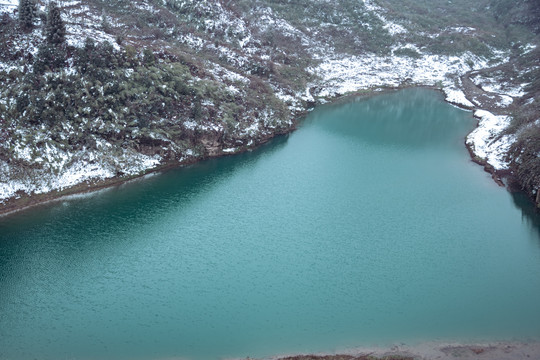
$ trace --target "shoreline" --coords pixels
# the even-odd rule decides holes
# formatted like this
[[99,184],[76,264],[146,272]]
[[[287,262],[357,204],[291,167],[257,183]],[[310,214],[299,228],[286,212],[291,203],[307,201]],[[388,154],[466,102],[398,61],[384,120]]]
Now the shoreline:
[[106,189],[117,187],[129,182],[139,180],[145,177],[165,171],[173,169],[180,168],[196,164],[206,160],[239,154],[257,149],[278,136],[282,136],[287,135],[295,131],[299,120],[310,111],[298,112],[293,120],[293,125],[285,132],[278,132],[269,136],[262,138],[260,142],[248,147],[243,147],[232,153],[223,152],[216,154],[208,154],[203,156],[188,158],[182,161],[169,161],[154,168],[149,169],[139,174],[122,177],[113,177],[92,182],[86,181],[62,190],[54,190],[46,193],[38,194],[33,194],[21,193],[19,198],[8,198],[4,203],[0,205],[0,218],[8,216],[24,211],[65,199],[69,197],[97,192]]
[[271,135],[263,137],[260,142],[248,147],[243,147],[232,153],[221,152],[217,154],[198,157],[192,157],[180,162],[176,161],[171,161],[148,170],[142,173],[125,177],[113,177],[106,179],[89,182],[86,181],[62,190],[54,190],[46,193],[38,194],[33,194],[21,193],[19,197],[13,198],[9,198],[2,204],[0,204],[0,218],[8,216],[67,198],[76,195],[88,194],[109,188],[112,188],[154,174],[172,169],[193,165],[200,162],[211,159],[239,154],[248,151],[253,151],[276,137],[290,134],[299,128],[297,126],[308,113],[318,106],[329,105],[338,105],[353,98],[375,96],[404,89],[417,87],[431,89],[437,91],[441,90],[431,86],[419,85],[412,85],[408,86],[387,87],[371,90],[357,91],[337,96],[330,99],[326,99],[324,103],[318,103],[313,106],[306,106],[305,110],[295,112],[292,120],[293,124],[286,132],[278,132]]
[[[540,338],[522,341],[508,340],[481,342],[476,343],[460,342],[446,342],[432,341],[409,345],[402,343],[385,347],[362,347],[312,354],[289,354],[260,358],[237,358],[237,360],[244,359],[257,360],[399,360],[457,360],[488,359],[493,360],[540,359]],[[217,154],[189,158],[181,162],[170,161],[143,173],[126,177],[115,177],[92,183],[82,183],[64,190],[35,195],[25,195],[19,199],[15,199],[12,209],[0,208],[0,217],[6,216],[75,196],[94,193],[107,189],[111,189],[133,181],[137,181],[164,171],[188,166],[208,160],[255,150],[279,136],[288,135],[295,131],[311,108],[303,112],[299,112],[293,121],[293,126],[285,132],[272,134],[252,146],[239,148],[235,153],[229,153],[221,152]],[[369,98],[373,96],[395,92],[408,88],[424,88],[437,91],[444,95],[444,90],[435,87],[418,85],[420,86],[403,86],[391,88],[383,88],[366,92],[354,92],[339,96],[324,104],[318,104],[314,106],[329,105],[338,105],[356,98]],[[472,161],[477,164],[483,166],[484,170],[492,175],[493,180],[500,186],[511,190],[502,181],[498,171],[485,162],[478,160],[470,146],[464,142]],[[470,112],[475,110],[444,100],[448,104]],[[19,201],[26,204],[20,206]],[[479,126],[477,121],[475,128]]]
[[[471,161],[478,165],[482,167],[485,172],[491,175],[492,180],[501,187],[504,187],[510,190],[504,182],[502,178],[505,178],[504,173],[496,169],[491,165],[484,160],[479,158],[474,152],[470,144],[469,145],[465,139],[464,145],[470,155]],[[477,126],[478,128],[478,123]]]
[[[266,136],[253,146],[243,147],[232,153],[221,152],[217,154],[189,158],[180,162],[170,161],[142,173],[125,177],[113,177],[93,182],[83,182],[68,188],[40,194],[31,194],[21,193],[19,198],[9,198],[0,207],[0,217],[7,216],[57,201],[61,201],[67,197],[76,195],[87,194],[109,188],[113,188],[134,180],[140,179],[146,176],[168,170],[192,165],[210,159],[233,155],[254,150],[265,144],[276,137],[290,134],[297,130],[297,126],[308,113],[318,106],[327,105],[338,105],[353,98],[366,98],[393,92],[409,88],[423,88],[432,90],[440,93],[444,96],[444,89],[433,86],[417,84],[409,84],[393,87],[381,87],[368,90],[356,91],[336,96],[322,103],[318,103],[294,114],[293,124],[287,131],[274,133],[270,136]],[[468,133],[464,140],[464,144],[470,155],[471,161],[483,167],[486,172],[490,174],[492,178],[499,186],[507,188],[503,182],[499,172],[486,162],[478,158],[466,140]],[[466,111],[474,111],[475,109],[449,101],[445,97],[442,101]],[[475,129],[480,125],[477,121]]]
[[[402,343],[387,347],[362,347],[339,351],[333,353],[297,354],[273,356],[258,360],[384,360],[464,360],[474,360],[478,359],[501,360],[540,359],[540,339],[532,339],[528,341],[492,341],[471,343],[457,342],[429,341],[411,345]],[[253,360],[258,358],[246,358]]]

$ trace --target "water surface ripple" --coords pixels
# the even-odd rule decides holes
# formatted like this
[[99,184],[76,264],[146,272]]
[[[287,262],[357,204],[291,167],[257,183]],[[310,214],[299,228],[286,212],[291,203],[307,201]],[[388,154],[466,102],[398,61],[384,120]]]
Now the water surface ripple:
[[309,115],[294,134],[276,140],[254,152],[209,161],[157,175],[87,196],[65,200],[0,219],[0,359],[154,359],[177,358],[205,359],[267,355],[428,340],[521,339],[540,336],[540,222],[527,203],[497,186],[481,168],[471,162],[462,141],[475,124],[471,114],[445,104],[437,93],[419,88],[319,108]]

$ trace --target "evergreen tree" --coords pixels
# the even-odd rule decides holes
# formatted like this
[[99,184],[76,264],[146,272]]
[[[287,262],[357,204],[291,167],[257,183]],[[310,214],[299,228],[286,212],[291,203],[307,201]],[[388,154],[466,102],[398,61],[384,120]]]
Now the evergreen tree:
[[26,30],[32,29],[34,25],[34,19],[36,16],[36,5],[33,0],[20,0],[18,9],[19,17],[19,23],[21,27]]
[[51,1],[48,7],[47,20],[46,29],[46,33],[47,43],[52,44],[62,44],[65,40],[65,36],[66,32],[65,25],[61,17],[60,10],[57,5],[55,1]]
[[193,102],[193,106],[192,113],[193,119],[197,121],[201,119],[202,115],[202,105],[201,100],[199,96],[196,96]]
[[151,48],[145,48],[143,51],[143,63],[149,66],[155,65],[155,56]]

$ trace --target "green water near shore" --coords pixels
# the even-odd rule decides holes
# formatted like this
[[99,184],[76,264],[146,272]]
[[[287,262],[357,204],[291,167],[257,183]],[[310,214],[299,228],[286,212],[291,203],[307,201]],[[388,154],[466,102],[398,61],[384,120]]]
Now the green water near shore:
[[316,109],[302,123],[299,130],[249,153],[207,161],[189,167],[166,172],[83,197],[64,200],[0,219],[0,359],[154,359],[177,358],[208,359],[333,350],[361,346],[430,340],[525,339],[540,335],[540,222],[527,203],[496,185],[480,167],[472,163],[464,146],[464,137],[476,124],[470,113],[446,105],[439,94],[423,89],[413,89]]

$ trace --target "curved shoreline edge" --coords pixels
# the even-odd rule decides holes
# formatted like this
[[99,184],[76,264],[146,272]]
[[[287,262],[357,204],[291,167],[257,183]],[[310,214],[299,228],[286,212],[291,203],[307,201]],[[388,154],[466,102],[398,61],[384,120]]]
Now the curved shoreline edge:
[[[125,176],[118,176],[90,182],[86,181],[62,190],[55,190],[40,194],[30,194],[22,193],[16,198],[8,198],[0,207],[0,217],[6,216],[43,205],[68,198],[75,195],[88,194],[127,183],[154,174],[171,169],[192,165],[210,159],[233,155],[254,150],[276,137],[290,134],[297,129],[297,125],[314,107],[329,104],[338,104],[351,98],[376,96],[409,88],[424,88],[433,90],[445,95],[444,89],[433,86],[416,84],[388,87],[379,87],[369,90],[355,91],[345,94],[336,94],[332,98],[316,104],[294,114],[292,126],[284,132],[277,132],[265,137],[251,146],[239,148],[233,153],[222,151],[218,153],[184,159],[182,162],[170,161],[135,175]],[[505,186],[500,172],[483,159],[479,158],[467,141],[468,133],[463,143],[469,152],[472,161],[483,167],[485,171],[491,174],[493,180],[501,187]],[[445,97],[444,101],[463,110],[474,111],[475,109]],[[479,121],[476,126],[472,131],[478,128]]]
[[238,154],[248,151],[252,151],[265,144],[269,141],[278,136],[288,135],[295,130],[298,120],[307,112],[299,113],[294,122],[287,132],[277,132],[263,138],[258,142],[248,147],[239,148],[233,153],[223,151],[219,153],[187,158],[180,161],[169,161],[153,168],[148,169],[138,174],[126,176],[116,176],[100,180],[83,182],[62,190],[54,190],[46,193],[38,194],[34,194],[20,193],[18,198],[10,198],[0,205],[0,217],[6,216],[57,201],[61,201],[70,197],[85,194],[89,194],[102,190],[115,187],[133,181],[139,180],[148,176],[172,169],[189,166],[206,160]]

